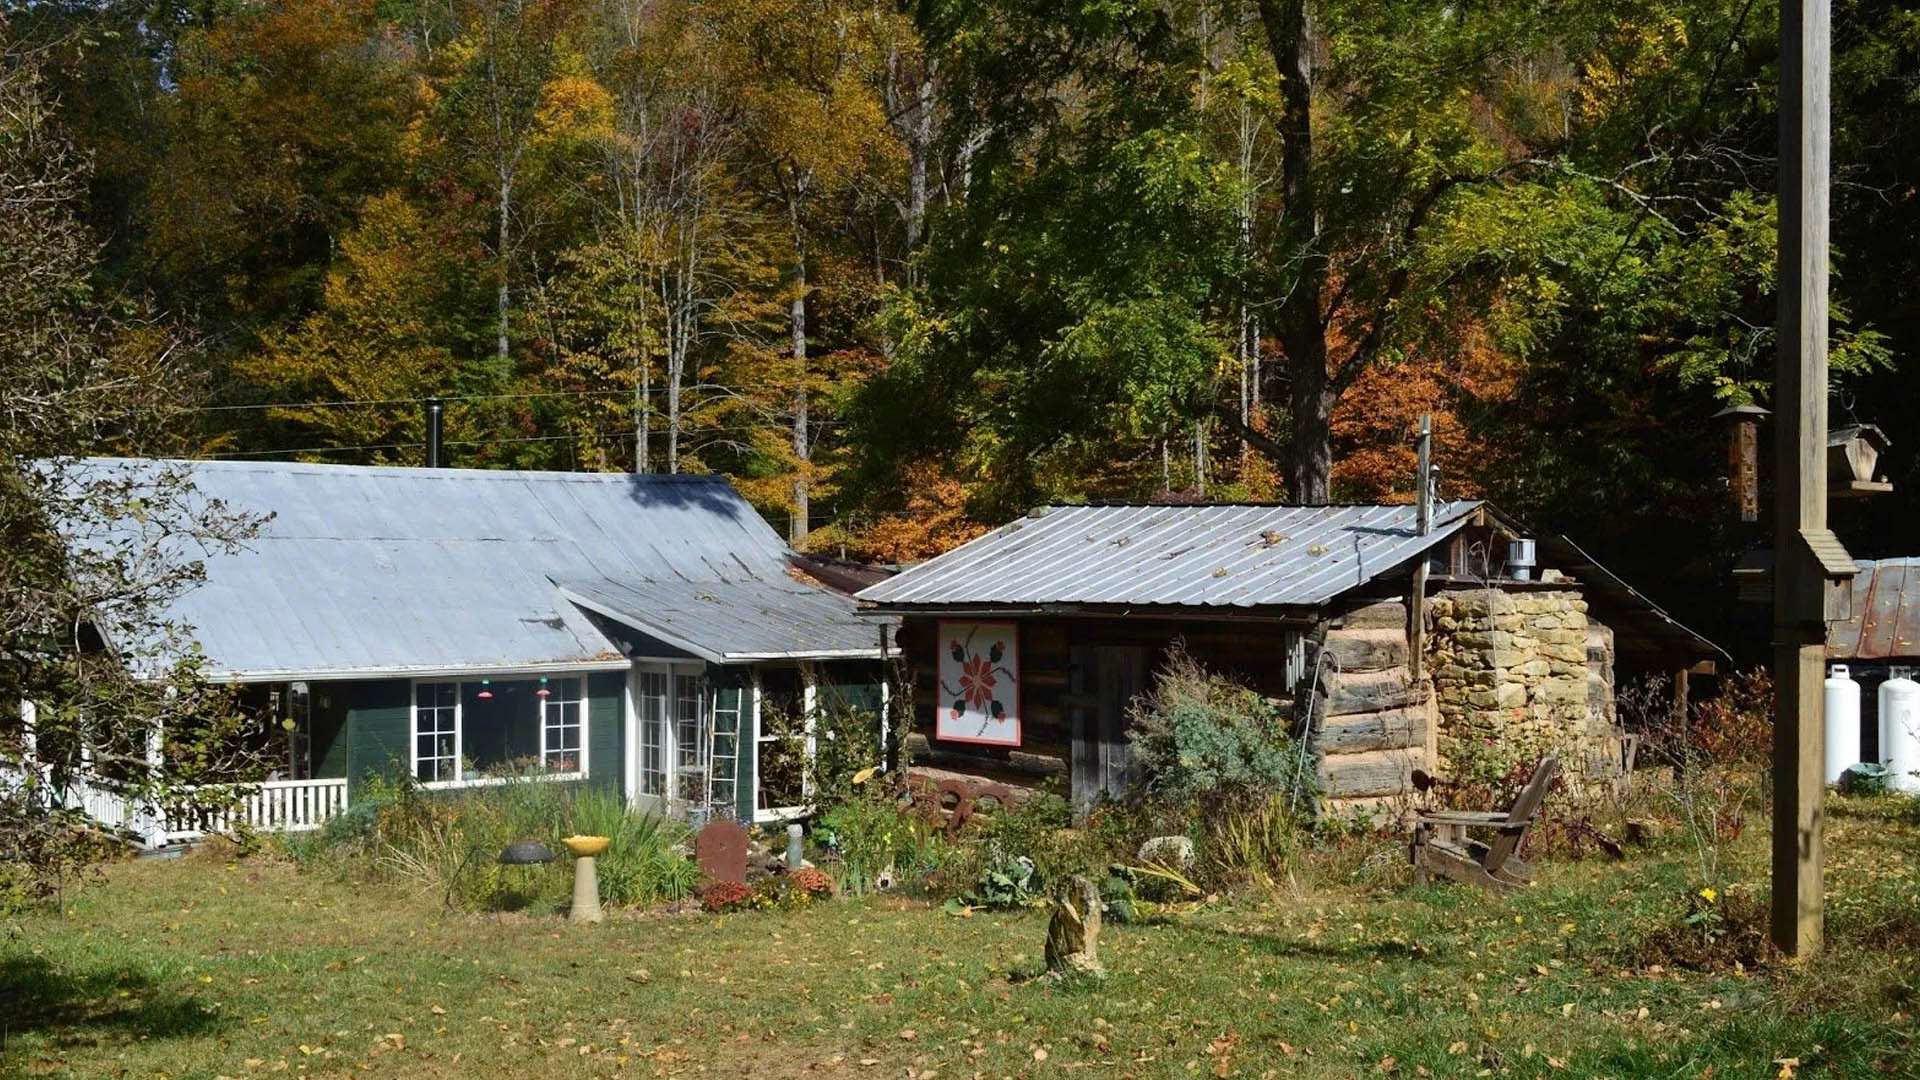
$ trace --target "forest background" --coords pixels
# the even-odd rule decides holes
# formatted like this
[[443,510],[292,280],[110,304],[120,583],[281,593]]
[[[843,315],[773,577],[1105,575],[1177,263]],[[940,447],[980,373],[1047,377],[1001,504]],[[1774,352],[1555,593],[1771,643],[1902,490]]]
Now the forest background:
[[[462,467],[723,472],[804,549],[890,563],[926,557],[1049,499],[1395,501],[1411,498],[1415,418],[1433,414],[1444,495],[1488,497],[1519,518],[1570,535],[1702,629],[1756,647],[1727,587],[1730,563],[1762,536],[1729,520],[1722,407],[1772,401],[1776,6],[1747,0],[1023,0],[87,0],[0,0],[0,73],[8,85],[9,211],[30,207],[14,259],[59,224],[62,276],[29,287],[79,311],[101,353],[164,354],[171,388],[165,423],[119,428],[90,451],[419,465],[427,396],[447,398],[446,460]],[[1893,439],[1895,495],[1837,505],[1835,525],[1858,556],[1915,554],[1901,527],[1920,519],[1920,374],[1905,360],[1919,331],[1920,10],[1901,3],[1835,0],[1835,420],[1879,423]],[[7,304],[0,337],[32,343],[27,304]]]

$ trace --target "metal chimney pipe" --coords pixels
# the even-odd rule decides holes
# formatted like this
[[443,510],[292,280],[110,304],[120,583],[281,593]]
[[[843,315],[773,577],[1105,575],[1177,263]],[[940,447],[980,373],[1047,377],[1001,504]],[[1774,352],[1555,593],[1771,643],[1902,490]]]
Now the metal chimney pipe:
[[1433,489],[1432,474],[1432,431],[1430,413],[1420,416],[1417,445],[1417,491],[1416,495],[1417,531],[1419,535],[1427,535],[1431,530]]
[[436,396],[425,399],[426,413],[426,466],[430,468],[441,467],[442,432],[444,407],[442,399]]

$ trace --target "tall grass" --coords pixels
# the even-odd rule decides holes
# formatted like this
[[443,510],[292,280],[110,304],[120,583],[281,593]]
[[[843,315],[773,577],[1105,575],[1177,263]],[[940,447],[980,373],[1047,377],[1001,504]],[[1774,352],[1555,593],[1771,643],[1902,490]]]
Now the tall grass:
[[[570,896],[571,870],[560,839],[575,834],[608,836],[612,843],[597,860],[603,902],[616,907],[638,907],[688,898],[698,885],[698,871],[684,849],[690,831],[681,823],[630,809],[618,794],[574,784],[514,775],[499,785],[451,792],[431,792],[409,781],[371,785],[349,813],[319,832],[290,842],[289,851],[306,867],[329,864],[345,870],[400,878],[440,896],[447,906],[472,912],[559,908]],[[509,843],[524,840],[544,842],[557,856],[553,862],[529,866],[503,865],[498,856]]]

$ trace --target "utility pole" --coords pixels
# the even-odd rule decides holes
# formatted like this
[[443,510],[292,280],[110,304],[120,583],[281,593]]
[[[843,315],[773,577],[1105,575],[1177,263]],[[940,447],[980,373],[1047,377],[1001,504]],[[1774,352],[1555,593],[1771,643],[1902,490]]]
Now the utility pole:
[[1781,0],[1781,31],[1778,250],[1778,350],[1775,393],[1776,485],[1774,523],[1774,627],[1775,671],[1771,926],[1773,941],[1787,956],[1808,957],[1820,951],[1823,933],[1823,883],[1824,707],[1822,682],[1827,620],[1845,617],[1854,565],[1826,523],[1828,387],[1828,253],[1831,0]]

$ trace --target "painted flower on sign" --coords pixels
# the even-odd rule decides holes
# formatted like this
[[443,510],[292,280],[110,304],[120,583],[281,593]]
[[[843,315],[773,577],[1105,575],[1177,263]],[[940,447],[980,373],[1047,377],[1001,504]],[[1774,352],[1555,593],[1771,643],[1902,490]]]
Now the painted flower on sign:
[[939,675],[943,707],[939,713],[938,738],[1019,746],[1017,657],[1014,648],[1015,627],[1006,623],[946,623]]
[[966,660],[963,665],[960,686],[962,698],[970,705],[976,708],[986,708],[992,700],[995,683],[991,662],[987,658],[976,655]]

